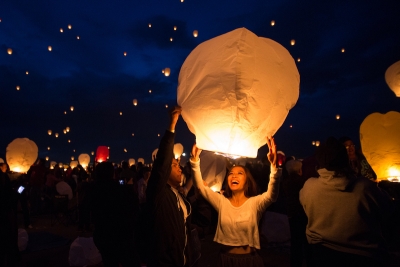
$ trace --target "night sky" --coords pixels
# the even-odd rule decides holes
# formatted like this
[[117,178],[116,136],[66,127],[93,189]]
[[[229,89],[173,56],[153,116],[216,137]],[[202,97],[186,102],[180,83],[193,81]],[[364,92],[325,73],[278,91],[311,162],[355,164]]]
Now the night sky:
[[[349,136],[359,143],[359,127],[365,117],[374,112],[400,111],[400,101],[386,84],[384,77],[386,69],[400,59],[400,0],[350,1],[245,0],[240,1],[156,0],[140,1],[72,0],[42,1],[0,0],[0,90],[1,100],[0,157],[4,159],[7,145],[15,138],[26,137],[34,141],[39,149],[39,157],[49,157],[50,161],[67,162],[83,153],[90,153],[100,145],[110,146],[110,160],[115,162],[142,157],[148,164],[151,160],[151,154],[158,145],[168,123],[167,105],[171,107],[176,104],[176,89],[180,68],[188,54],[201,42],[238,28],[245,27],[259,36],[273,39],[286,47],[296,61],[300,76],[300,98],[275,136],[278,146],[285,154],[303,158],[314,153],[313,139],[323,141],[329,136]],[[181,118],[177,127],[176,142],[182,143],[188,154],[195,139]],[[172,74],[167,78],[161,71],[168,66]],[[268,150],[264,147],[259,150],[259,158]],[[65,127],[70,127],[70,132],[63,134]],[[193,30],[198,30],[198,37],[193,36]],[[294,46],[289,43],[293,38],[296,42]],[[137,98],[138,106],[131,104]],[[52,129],[52,136],[46,133]]]

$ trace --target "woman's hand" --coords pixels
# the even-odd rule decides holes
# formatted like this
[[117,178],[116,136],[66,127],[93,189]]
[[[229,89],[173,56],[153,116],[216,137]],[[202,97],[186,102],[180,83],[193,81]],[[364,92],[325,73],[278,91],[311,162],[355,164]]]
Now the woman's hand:
[[191,159],[191,160],[195,162],[199,161],[199,157],[201,152],[202,152],[202,150],[198,148],[196,144],[194,144],[192,148]]
[[182,109],[180,106],[176,106],[169,111],[170,119],[170,123],[168,131],[169,129],[172,133],[173,132],[175,131],[175,127],[180,115],[181,115]]
[[267,137],[267,144],[269,148],[269,153],[268,151],[267,157],[272,166],[276,167],[277,154],[276,145],[274,139],[274,137]]

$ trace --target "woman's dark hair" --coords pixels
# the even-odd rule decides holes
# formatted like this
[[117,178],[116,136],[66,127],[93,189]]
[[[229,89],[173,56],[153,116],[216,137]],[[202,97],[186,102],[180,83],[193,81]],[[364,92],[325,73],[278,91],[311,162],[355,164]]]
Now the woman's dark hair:
[[229,174],[233,168],[237,167],[241,167],[245,172],[246,178],[246,182],[244,186],[244,192],[245,196],[249,198],[257,195],[258,194],[257,185],[252,175],[249,170],[249,169],[244,166],[240,165],[236,165],[231,168],[227,173],[226,177],[224,181],[224,186],[223,186],[225,189],[223,195],[228,198],[232,197],[232,192],[228,184],[228,178]]

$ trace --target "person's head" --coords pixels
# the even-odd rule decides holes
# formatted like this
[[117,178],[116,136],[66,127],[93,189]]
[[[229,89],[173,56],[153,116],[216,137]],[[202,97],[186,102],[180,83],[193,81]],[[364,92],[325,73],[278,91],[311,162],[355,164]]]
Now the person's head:
[[296,174],[300,176],[302,175],[302,163],[301,161],[292,159],[292,160],[287,161],[285,165],[287,171],[289,175],[294,174]]
[[96,179],[99,181],[103,181],[112,180],[114,175],[114,168],[112,163],[110,162],[102,162],[97,165],[95,170],[96,174]]
[[122,168],[124,169],[128,169],[129,167],[129,163],[127,161],[123,161],[122,164]]
[[344,137],[339,138],[339,140],[345,147],[349,156],[350,157],[355,155],[356,153],[355,145],[353,141],[348,137],[346,136],[342,136]]
[[316,158],[320,169],[324,168],[330,171],[335,171],[335,173],[339,173],[346,174],[349,170],[349,162],[347,152],[345,147],[340,141],[333,137],[329,137],[328,139],[317,148],[316,154]]
[[1,172],[6,173],[7,171],[7,164],[5,163],[0,163],[0,171],[3,171]]
[[171,166],[171,170],[168,181],[168,184],[175,188],[179,187],[182,179],[182,172],[181,168],[177,159],[173,158],[172,161]]
[[225,188],[224,195],[228,198],[232,197],[233,193],[241,193],[243,192],[246,197],[251,197],[257,195],[257,186],[255,181],[250,172],[246,167],[239,165],[232,167],[228,173],[225,182]]

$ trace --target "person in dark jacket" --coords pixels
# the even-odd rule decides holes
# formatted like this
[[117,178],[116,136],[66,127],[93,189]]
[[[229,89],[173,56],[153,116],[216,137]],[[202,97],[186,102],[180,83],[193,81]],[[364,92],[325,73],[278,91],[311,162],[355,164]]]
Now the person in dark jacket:
[[148,204],[150,208],[151,219],[150,233],[154,242],[150,260],[147,266],[192,266],[190,254],[190,237],[189,233],[190,227],[191,207],[185,196],[180,194],[178,190],[182,179],[181,176],[182,172],[179,163],[173,156],[173,150],[176,124],[181,113],[181,108],[177,106],[170,111],[170,124],[161,141],[157,155],[151,174],[146,192]]

